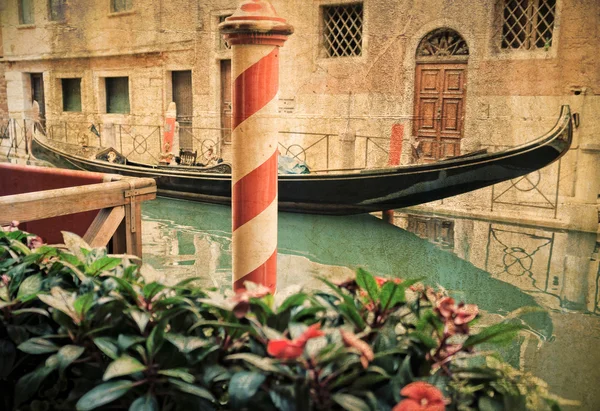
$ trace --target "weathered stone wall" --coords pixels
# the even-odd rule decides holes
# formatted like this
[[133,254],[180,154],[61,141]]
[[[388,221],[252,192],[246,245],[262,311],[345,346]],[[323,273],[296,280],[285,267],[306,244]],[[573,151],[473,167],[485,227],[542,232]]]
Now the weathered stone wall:
[[[562,104],[567,104],[582,117],[571,152],[562,160],[560,177],[557,168],[544,169],[541,183],[545,196],[552,195],[559,179],[561,201],[594,203],[600,187],[586,176],[600,174],[599,145],[600,120],[594,115],[600,107],[600,56],[596,51],[600,42],[600,4],[596,0],[558,1],[552,47],[527,51],[498,49],[497,23],[500,13],[494,0],[469,0],[467,12],[464,2],[444,0],[364,1],[363,54],[357,57],[327,58],[323,56],[321,6],[356,2],[352,0],[272,0],[277,11],[295,27],[295,32],[281,50],[279,131],[285,144],[309,145],[326,135],[331,135],[329,167],[351,164],[362,165],[368,148],[370,165],[384,165],[387,161],[386,153],[358,137],[352,162],[336,137],[345,132],[388,139],[393,125],[404,125],[403,163],[412,162],[410,144],[414,142],[413,127],[416,50],[421,39],[434,29],[448,27],[462,35],[469,48],[462,152],[488,146],[497,149],[522,143],[543,133],[553,125]],[[35,3],[35,25],[18,25],[16,0],[6,0],[1,15],[4,57],[11,65],[6,74],[9,112],[17,117],[30,108],[30,86],[26,73],[44,73],[47,116],[50,123],[68,121],[73,124],[161,125],[172,94],[171,71],[192,70],[194,127],[220,127],[220,60],[231,58],[231,51],[220,47],[219,18],[235,11],[237,0],[187,0],[134,2],[134,9],[121,13],[109,13],[108,2],[81,0],[69,2],[64,23],[49,22],[45,2]],[[129,76],[131,111],[129,115],[106,114],[102,80],[108,76]],[[60,78],[82,77],[82,113],[62,113]],[[491,191],[483,190],[445,202],[452,207],[490,209]],[[325,140],[306,154],[320,168],[324,167]],[[148,136],[152,129],[129,128],[126,133]],[[219,131],[205,134],[212,139],[219,139]],[[230,146],[223,145],[223,155],[227,157]],[[322,133],[319,137],[301,133]],[[386,139],[378,143],[387,149]],[[585,171],[575,165],[585,163]],[[510,201],[519,201],[519,194]]]

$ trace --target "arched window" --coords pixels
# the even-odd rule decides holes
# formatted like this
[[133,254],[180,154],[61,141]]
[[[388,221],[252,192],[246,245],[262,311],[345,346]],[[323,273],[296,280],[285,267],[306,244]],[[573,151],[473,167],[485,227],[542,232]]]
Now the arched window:
[[417,59],[434,59],[453,58],[468,59],[469,51],[466,41],[455,31],[449,28],[438,28],[428,33],[421,41],[417,49],[416,55]]

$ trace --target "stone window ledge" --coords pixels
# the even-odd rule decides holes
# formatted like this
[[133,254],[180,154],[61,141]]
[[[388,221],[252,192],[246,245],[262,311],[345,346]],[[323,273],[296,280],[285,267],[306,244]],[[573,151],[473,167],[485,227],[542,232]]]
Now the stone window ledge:
[[109,18],[116,17],[126,16],[131,15],[137,14],[137,10],[133,9],[131,10],[129,10],[117,12],[109,12],[108,15]]
[[21,24],[16,26],[17,29],[31,29],[36,28],[36,24]]

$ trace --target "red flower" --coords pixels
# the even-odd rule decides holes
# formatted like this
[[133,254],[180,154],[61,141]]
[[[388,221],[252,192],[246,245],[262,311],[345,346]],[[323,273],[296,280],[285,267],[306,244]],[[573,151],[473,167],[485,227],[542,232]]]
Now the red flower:
[[299,357],[303,354],[304,348],[308,340],[325,335],[320,329],[320,324],[317,323],[312,325],[303,333],[294,340],[282,339],[269,341],[267,347],[267,353],[272,356],[279,359],[295,359]]
[[462,334],[468,334],[469,330],[468,323],[474,319],[478,314],[478,309],[477,305],[460,303],[457,307],[453,298],[445,297],[436,301],[436,307],[435,309],[439,314],[445,325],[445,333],[449,335],[453,335],[457,333]]
[[392,411],[445,411],[445,399],[442,393],[435,387],[427,383],[420,381],[407,384],[400,392],[402,396],[406,397],[395,406]]

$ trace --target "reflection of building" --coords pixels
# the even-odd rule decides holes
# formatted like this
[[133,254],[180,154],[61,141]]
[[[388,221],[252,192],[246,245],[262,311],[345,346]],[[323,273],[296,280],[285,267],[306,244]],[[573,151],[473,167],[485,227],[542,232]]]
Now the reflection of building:
[[[592,0],[574,2],[550,0],[521,1],[485,0],[470,2],[468,14],[461,3],[432,0],[412,2],[408,9],[403,2],[342,0],[272,0],[275,7],[295,28],[295,33],[281,50],[282,64],[279,110],[281,138],[286,147],[292,144],[311,148],[299,155],[316,167],[386,165],[388,142],[369,137],[389,139],[393,126],[403,141],[402,162],[428,161],[487,147],[493,150],[522,143],[551,127],[561,104],[570,104],[579,117],[573,151],[562,160],[560,177],[556,166],[546,169],[538,186],[544,196],[553,201],[560,180],[559,195],[565,215],[563,219],[589,226],[600,182],[588,177],[600,174],[598,139],[600,78],[595,74],[600,63],[597,51],[600,3]],[[148,151],[157,150],[167,104],[176,101],[182,146],[200,148],[205,139],[221,143],[223,157],[228,157],[230,104],[231,50],[219,37],[217,25],[237,7],[238,0],[199,1],[129,1],[55,0],[44,2],[8,0],[1,4],[3,55],[1,64],[7,84],[9,115],[19,119],[30,109],[33,97],[39,102],[50,134],[58,139],[87,144],[97,143],[99,138],[87,131],[93,123],[104,141],[114,141],[132,155],[148,156]],[[442,204],[451,208],[490,210],[491,191],[485,190]],[[515,191],[501,197],[509,206],[494,205],[497,214],[517,203],[545,204],[545,200],[531,192]]]

